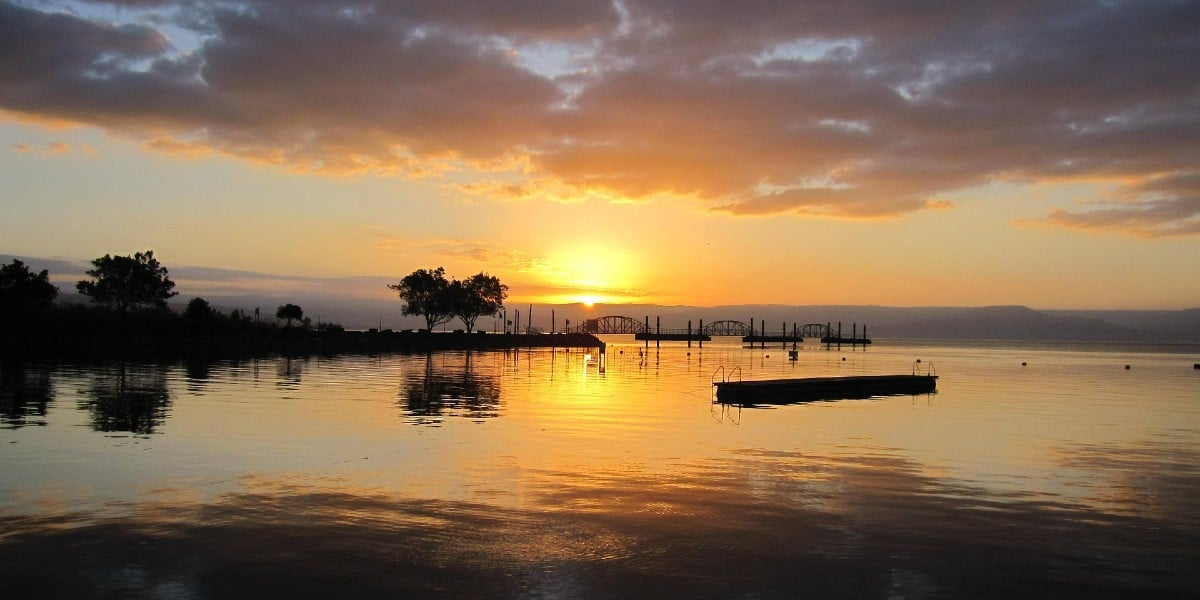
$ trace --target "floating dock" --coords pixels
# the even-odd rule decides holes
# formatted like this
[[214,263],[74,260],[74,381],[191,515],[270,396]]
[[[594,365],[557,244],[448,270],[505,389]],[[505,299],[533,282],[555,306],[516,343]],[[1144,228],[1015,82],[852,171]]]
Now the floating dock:
[[914,374],[910,375],[890,375],[801,378],[748,381],[720,381],[712,383],[716,388],[716,403],[747,406],[758,404],[785,404],[817,400],[868,398],[873,396],[923,394],[936,392],[937,375]]
[[828,345],[849,345],[853,346],[860,345],[868,345],[873,342],[868,338],[847,338],[835,336],[821,337],[821,343]]

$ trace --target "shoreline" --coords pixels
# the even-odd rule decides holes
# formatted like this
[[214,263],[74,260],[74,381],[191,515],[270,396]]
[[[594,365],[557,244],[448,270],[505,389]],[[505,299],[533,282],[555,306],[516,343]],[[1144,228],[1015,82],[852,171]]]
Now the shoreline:
[[0,337],[0,360],[23,360],[89,358],[96,359],[136,358],[233,358],[272,355],[319,355],[401,353],[471,350],[505,350],[529,348],[605,348],[606,344],[594,335],[577,333],[534,334],[388,331],[325,331],[277,330],[268,332],[245,332],[227,335],[188,334],[184,335],[157,335],[145,333],[103,334],[25,334]]

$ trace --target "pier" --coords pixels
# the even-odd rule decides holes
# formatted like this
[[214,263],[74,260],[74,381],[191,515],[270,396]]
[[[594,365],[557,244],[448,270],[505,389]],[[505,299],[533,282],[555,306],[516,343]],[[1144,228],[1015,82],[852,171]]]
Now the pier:
[[852,325],[849,337],[843,336],[842,325],[839,321],[835,330],[832,323],[791,324],[781,323],[779,330],[768,332],[765,322],[750,318],[749,323],[733,320],[719,320],[705,324],[703,320],[699,320],[697,327],[693,328],[693,322],[689,320],[686,329],[662,329],[660,318],[656,318],[652,328],[648,315],[642,320],[620,315],[612,315],[587,320],[570,331],[595,335],[602,334],[633,334],[637,341],[678,341],[703,343],[715,337],[740,337],[744,343],[751,345],[758,344],[763,348],[768,343],[786,345],[803,343],[805,339],[818,339],[825,345],[867,345],[873,342],[868,338],[866,324],[859,333],[857,322]]
[[700,342],[711,341],[712,337],[698,332],[690,332],[679,330],[663,330],[665,331],[640,333],[635,334],[635,339],[639,341],[684,341],[689,342],[693,341]]
[[826,333],[821,339],[821,343],[828,345],[849,345],[853,346],[862,345],[868,345],[872,343],[866,334],[866,325],[864,324],[862,330],[862,336],[858,337],[857,324],[852,324],[851,337],[847,338],[842,335],[842,325],[839,321],[836,333],[827,323]]

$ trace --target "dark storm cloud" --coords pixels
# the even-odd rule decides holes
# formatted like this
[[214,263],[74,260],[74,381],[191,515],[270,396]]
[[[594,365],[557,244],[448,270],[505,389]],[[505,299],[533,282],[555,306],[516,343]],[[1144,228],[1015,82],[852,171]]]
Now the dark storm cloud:
[[[628,0],[617,2],[340,2],[246,0],[202,5],[147,1],[106,3],[148,15],[131,26],[3,3],[0,9],[0,107],[28,118],[86,123],[156,139],[155,147],[199,147],[291,168],[336,172],[419,169],[430,160],[453,158],[484,168],[524,156],[537,181],[634,197],[681,193],[731,215],[795,214],[883,218],[943,204],[939,196],[987,182],[1122,181],[1116,202],[1054,212],[1045,222],[1150,236],[1195,233],[1200,216],[1194,186],[1200,159],[1200,4],[1179,1],[950,3]],[[194,31],[203,44],[182,50],[167,40],[167,24]]]

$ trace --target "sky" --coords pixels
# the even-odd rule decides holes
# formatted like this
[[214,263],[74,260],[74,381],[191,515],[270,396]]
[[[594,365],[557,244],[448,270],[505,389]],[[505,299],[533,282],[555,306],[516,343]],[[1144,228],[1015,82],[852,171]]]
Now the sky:
[[21,257],[69,291],[93,257],[152,249],[186,296],[314,295],[360,300],[395,297],[386,285],[419,268],[444,267],[451,278],[486,272],[508,284],[511,303],[808,304],[975,306],[1018,304],[1047,309],[1178,309],[1200,307],[1200,3],[1190,1],[843,2],[674,0],[412,1],[237,0],[200,3],[166,0],[0,2],[0,255]]

